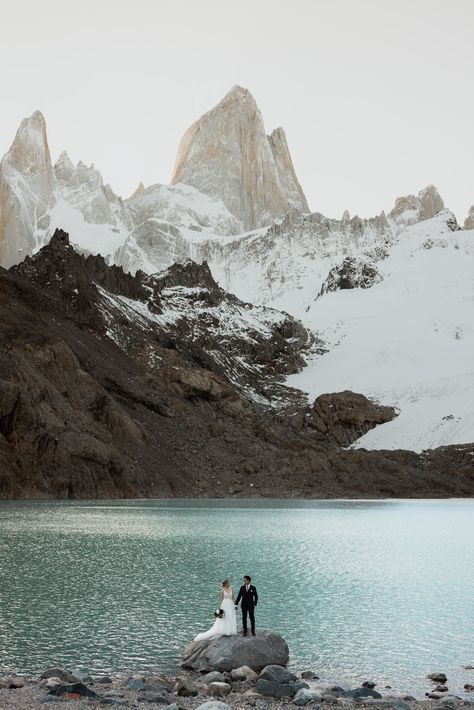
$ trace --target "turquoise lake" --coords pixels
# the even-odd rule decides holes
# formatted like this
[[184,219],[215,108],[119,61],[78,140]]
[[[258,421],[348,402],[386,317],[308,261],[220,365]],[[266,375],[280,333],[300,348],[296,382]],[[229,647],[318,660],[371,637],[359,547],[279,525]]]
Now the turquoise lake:
[[431,687],[424,678],[428,672],[445,671],[451,692],[460,693],[465,682],[474,683],[474,671],[463,668],[474,663],[474,500],[419,501],[245,501],[232,499],[226,501],[0,502],[0,673],[15,671],[34,673],[56,664],[70,668],[83,667],[97,673],[118,670],[175,672],[180,650],[197,633],[211,626],[221,579],[230,576],[236,589],[243,574],[251,574],[259,592],[256,627],[273,629],[287,638],[293,668],[313,670],[323,679],[353,686],[371,678],[382,691],[385,685],[420,696]]

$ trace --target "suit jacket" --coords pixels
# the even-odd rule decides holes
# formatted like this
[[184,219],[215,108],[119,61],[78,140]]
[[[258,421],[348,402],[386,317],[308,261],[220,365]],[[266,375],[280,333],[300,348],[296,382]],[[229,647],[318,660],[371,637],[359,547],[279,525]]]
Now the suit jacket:
[[246,608],[248,609],[253,608],[257,605],[258,597],[257,591],[255,586],[249,584],[249,589],[247,593],[245,584],[240,588],[235,604],[238,605],[240,600],[242,600],[242,608]]

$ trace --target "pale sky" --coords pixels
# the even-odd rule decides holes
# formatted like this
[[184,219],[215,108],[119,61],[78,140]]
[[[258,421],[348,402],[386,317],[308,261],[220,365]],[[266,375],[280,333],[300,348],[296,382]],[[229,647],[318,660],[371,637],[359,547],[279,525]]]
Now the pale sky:
[[27,0],[2,3],[0,30],[0,155],[7,151],[21,119],[39,108],[45,116],[53,162],[64,148],[73,161],[93,162],[116,192],[127,197],[141,180],[146,184],[169,182],[180,137],[191,123],[220,100],[235,83],[251,90],[262,112],[268,134],[279,125],[285,128],[296,171],[312,210],[340,218],[344,209],[368,217],[392,206],[395,198],[434,183],[461,223],[474,199],[474,88],[474,0],[182,0]]

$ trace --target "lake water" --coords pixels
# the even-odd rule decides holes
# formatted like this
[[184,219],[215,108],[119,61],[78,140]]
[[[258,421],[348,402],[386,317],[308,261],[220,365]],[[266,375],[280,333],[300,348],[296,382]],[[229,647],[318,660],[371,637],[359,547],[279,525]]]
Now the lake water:
[[243,574],[251,574],[261,596],[257,611],[257,627],[273,629],[284,635],[290,647],[292,667],[313,669],[322,679],[355,685],[367,679],[421,696],[429,687],[424,679],[428,672],[443,671],[448,675],[450,691],[460,693],[465,682],[474,682],[474,672],[463,669],[474,662],[474,501],[247,501],[219,501],[33,502],[0,502],[0,672],[36,672],[57,664],[71,668],[81,666],[98,673],[123,669],[174,672],[181,648],[198,632],[211,626],[221,579],[230,576],[236,589]]

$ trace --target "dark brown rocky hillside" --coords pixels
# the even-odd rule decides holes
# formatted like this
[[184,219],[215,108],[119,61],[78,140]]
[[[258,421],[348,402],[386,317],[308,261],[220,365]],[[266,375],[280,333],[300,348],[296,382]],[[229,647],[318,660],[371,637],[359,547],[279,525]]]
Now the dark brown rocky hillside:
[[[376,423],[366,402],[363,416],[356,411],[357,398],[338,405],[343,423],[327,416],[327,407],[304,408],[298,395],[280,384],[283,375],[301,366],[303,349],[312,346],[309,334],[292,318],[246,305],[219,289],[205,267],[190,264],[174,267],[160,277],[131,276],[105,264],[101,257],[81,257],[72,249],[65,234],[58,232],[48,246],[9,272],[0,269],[0,496],[4,498],[48,497],[257,496],[293,497],[469,496],[474,494],[474,445],[446,447],[419,455],[407,451],[383,452],[341,449],[336,441],[344,441],[344,416],[352,436],[359,426],[365,430]],[[272,410],[268,403],[276,398],[281,406]]]

